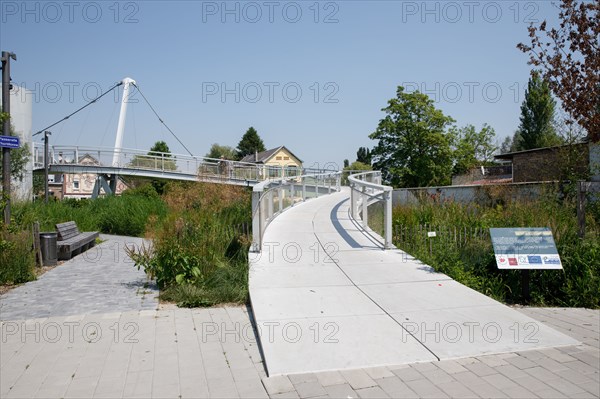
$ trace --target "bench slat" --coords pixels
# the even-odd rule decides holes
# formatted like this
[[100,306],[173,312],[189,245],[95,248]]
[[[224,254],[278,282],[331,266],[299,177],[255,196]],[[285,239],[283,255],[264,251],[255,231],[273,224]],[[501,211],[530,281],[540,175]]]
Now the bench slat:
[[57,224],[55,225],[58,232],[58,238],[57,242],[58,252],[58,256],[60,260],[65,260],[70,259],[73,255],[82,252],[95,245],[95,239],[99,236],[99,232],[79,232],[76,223],[73,221]]

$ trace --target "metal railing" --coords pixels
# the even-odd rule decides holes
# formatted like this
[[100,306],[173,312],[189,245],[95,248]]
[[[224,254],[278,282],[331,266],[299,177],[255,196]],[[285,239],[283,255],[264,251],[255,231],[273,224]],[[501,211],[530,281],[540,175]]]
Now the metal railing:
[[365,229],[369,228],[368,206],[384,201],[383,214],[384,249],[394,248],[392,241],[392,195],[393,187],[381,185],[381,172],[377,171],[370,171],[351,175],[348,178],[351,190],[350,213],[351,217],[360,222]]
[[331,172],[302,175],[295,178],[261,182],[253,187],[252,200],[252,223],[253,239],[251,248],[251,252],[261,252],[263,236],[266,229],[272,220],[288,208],[292,207],[296,204],[310,199],[340,191],[341,187],[340,182],[341,172]]
[[[307,170],[286,166],[272,166],[243,162],[186,155],[154,152],[150,156],[148,151],[124,148],[119,150],[107,147],[64,146],[55,145],[49,147],[49,165],[73,165],[110,167],[120,169],[134,169],[177,174],[198,176],[199,180],[206,179],[215,179],[259,182],[260,181],[287,178],[296,178]],[[44,167],[43,155],[44,151],[43,144],[34,143],[33,160],[35,169],[40,169]],[[113,160],[116,153],[120,162],[115,164]]]

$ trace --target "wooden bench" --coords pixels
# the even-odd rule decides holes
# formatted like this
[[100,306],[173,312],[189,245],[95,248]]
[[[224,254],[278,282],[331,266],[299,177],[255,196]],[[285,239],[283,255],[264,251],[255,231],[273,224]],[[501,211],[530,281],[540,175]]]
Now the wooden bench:
[[57,244],[58,260],[67,260],[87,250],[95,245],[95,239],[99,236],[99,232],[79,232],[76,223],[73,221],[57,224],[56,223],[57,235]]

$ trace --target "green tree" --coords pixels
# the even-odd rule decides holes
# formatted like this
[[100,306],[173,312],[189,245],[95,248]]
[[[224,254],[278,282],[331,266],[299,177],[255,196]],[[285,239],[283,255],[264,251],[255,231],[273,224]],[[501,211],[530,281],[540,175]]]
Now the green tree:
[[255,129],[251,126],[242,137],[240,141],[237,146],[237,155],[238,159],[240,159],[247,155],[253,154],[256,152],[261,152],[266,150],[265,146],[262,140]]
[[513,138],[510,136],[506,136],[504,140],[502,142],[499,148],[499,153],[502,154],[510,153],[513,141]]
[[[29,158],[31,154],[27,143],[21,143],[20,147],[16,149],[12,149],[10,152],[10,170],[11,178],[20,182],[23,181],[24,175]],[[5,120],[10,118],[8,114],[4,113],[0,113],[0,126]],[[17,136],[12,125],[10,127],[10,136]],[[0,161],[0,177],[3,173],[3,162]]]
[[520,124],[518,130],[520,139],[516,144],[517,150],[526,150],[557,145],[561,143],[559,136],[556,133],[554,127],[555,102],[551,95],[548,83],[540,77],[539,73],[533,72],[531,77],[528,83],[528,87],[525,93],[525,98],[521,106],[521,111]]
[[164,141],[158,141],[150,148],[150,153],[149,151],[148,155],[160,156],[164,155],[164,156],[169,158],[172,156],[169,148],[166,142]]
[[475,167],[488,164],[492,162],[494,153],[497,149],[494,143],[495,135],[494,129],[485,123],[481,130],[477,131],[473,125],[468,125],[459,129],[455,128],[451,130],[454,142],[454,155],[455,161],[453,169],[453,175],[458,175],[463,174]]
[[345,169],[343,170],[354,171],[368,171],[373,170],[371,165],[358,161],[356,161],[343,168]]
[[147,155],[135,155],[129,164],[129,166],[137,168],[157,169],[162,170],[176,170],[177,168],[176,163],[166,142],[162,141],[157,141],[150,149]]
[[232,146],[221,145],[214,143],[211,147],[209,152],[204,156],[207,158],[219,159],[219,158],[223,157],[228,160],[234,160],[238,157],[236,151]]
[[[135,155],[129,165],[130,166],[136,168],[142,168],[158,170],[173,171],[177,169],[177,166],[174,157],[173,157],[167,144],[163,141],[157,141],[150,149],[147,155]],[[162,195],[165,191],[167,183],[166,181],[152,178],[151,183],[158,194]]]
[[345,184],[344,185],[348,183],[348,177],[351,173],[350,171],[354,172],[357,171],[370,171],[372,170],[372,166],[359,161],[356,161],[351,164],[345,166],[343,170],[346,173],[342,173],[342,184]]
[[520,145],[521,139],[520,131],[518,129],[514,132],[513,136],[507,136],[501,144],[499,152],[503,154],[504,153],[517,152]]
[[371,153],[369,149],[365,147],[360,147],[357,152],[357,158],[356,160],[364,164],[371,165],[372,159]]
[[372,151],[373,165],[376,170],[381,170],[384,181],[395,186],[408,187],[418,187],[434,185],[445,185],[450,183],[453,160],[451,145],[451,136],[445,133],[446,128],[454,121],[451,117],[444,115],[442,111],[435,108],[433,101],[426,95],[419,92],[406,93],[400,85],[397,90],[397,96],[388,101],[388,106],[382,109],[387,115],[380,121],[376,131],[368,137],[379,142]]

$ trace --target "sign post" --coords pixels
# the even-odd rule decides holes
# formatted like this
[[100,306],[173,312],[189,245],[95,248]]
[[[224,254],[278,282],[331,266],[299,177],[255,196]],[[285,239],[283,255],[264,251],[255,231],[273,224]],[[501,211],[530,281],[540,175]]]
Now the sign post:
[[552,236],[552,232],[547,228],[491,228],[490,233],[495,254],[496,261],[498,269],[508,269],[521,270],[521,275],[522,295],[525,301],[529,301],[530,297],[530,270],[562,270],[562,264]]
[[[2,112],[9,116],[3,120],[2,131],[4,136],[10,136],[10,90],[11,86],[10,81],[10,60],[12,59],[16,61],[16,54],[2,50],[1,56],[2,74]],[[4,222],[6,225],[10,224],[10,185],[11,181],[10,170],[10,152],[12,147],[3,146],[2,151],[2,159],[3,171],[2,182],[3,196],[6,203],[4,209]]]

